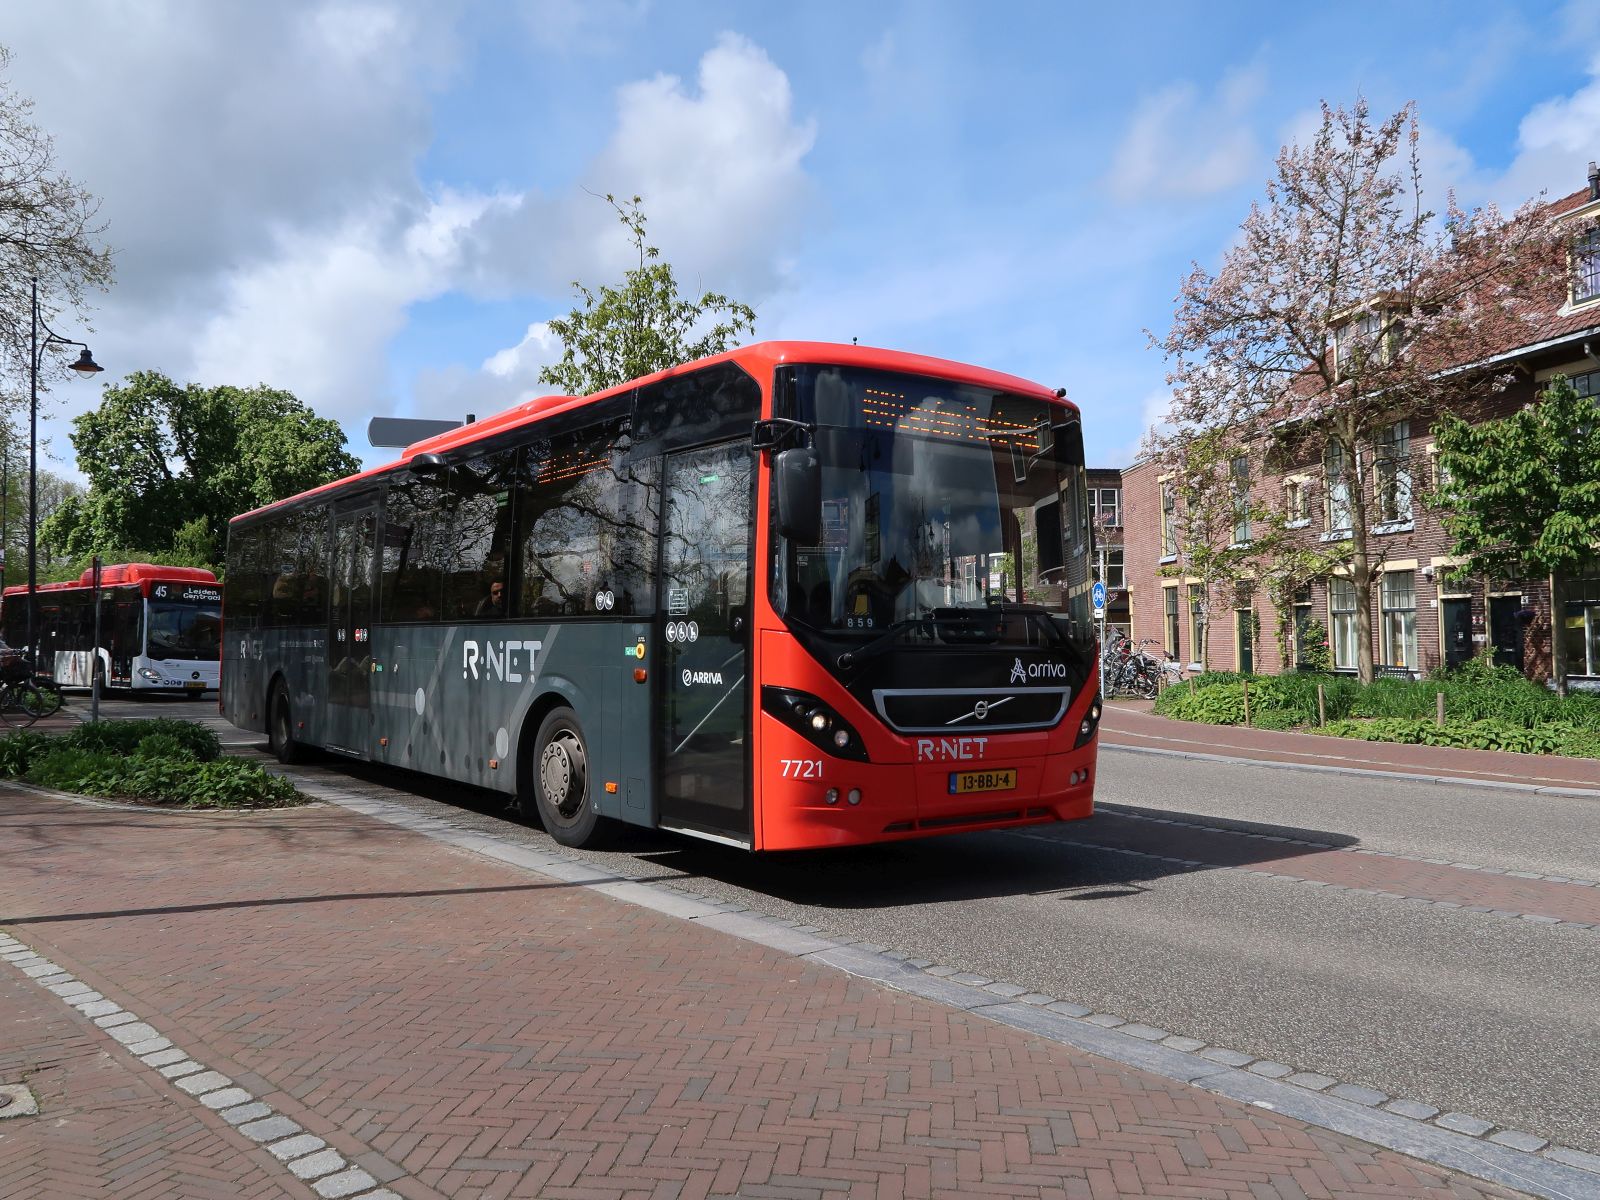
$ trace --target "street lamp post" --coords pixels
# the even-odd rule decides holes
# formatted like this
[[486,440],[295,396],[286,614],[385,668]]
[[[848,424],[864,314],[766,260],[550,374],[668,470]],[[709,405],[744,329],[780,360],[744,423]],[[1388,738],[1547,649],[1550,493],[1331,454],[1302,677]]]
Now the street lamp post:
[[[73,370],[86,377],[103,370],[93,359],[87,344],[57,335],[41,320],[36,276],[31,282],[30,429],[28,543],[27,577],[28,597],[27,627],[30,668],[36,674],[38,669],[37,624],[37,458],[38,374],[44,352],[50,345],[75,345],[81,348],[80,356],[71,366]],[[46,334],[43,342],[39,336],[41,326]]]

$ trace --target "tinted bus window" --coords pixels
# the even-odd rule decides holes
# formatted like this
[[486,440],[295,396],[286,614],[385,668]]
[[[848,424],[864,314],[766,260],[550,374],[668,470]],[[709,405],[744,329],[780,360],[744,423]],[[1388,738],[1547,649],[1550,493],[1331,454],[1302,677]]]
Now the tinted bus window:
[[416,475],[401,473],[390,487],[386,504],[386,529],[382,555],[381,614],[384,621],[435,621],[440,619],[443,582],[450,558],[450,520],[451,496],[444,475]]
[[633,433],[639,448],[651,454],[661,451],[750,434],[753,423],[760,417],[761,387],[739,367],[729,362],[660,381],[640,389],[636,397]]
[[[653,611],[656,513],[659,507],[658,460],[628,463],[630,444],[621,421],[533,444],[525,453],[521,479],[522,577],[519,616],[554,616],[604,612],[633,616]],[[595,599],[604,592],[610,600],[603,609]]]
[[509,610],[509,566],[516,452],[507,450],[479,458],[452,471],[454,513],[449,570],[444,582],[445,610],[450,619],[488,618],[505,616]]

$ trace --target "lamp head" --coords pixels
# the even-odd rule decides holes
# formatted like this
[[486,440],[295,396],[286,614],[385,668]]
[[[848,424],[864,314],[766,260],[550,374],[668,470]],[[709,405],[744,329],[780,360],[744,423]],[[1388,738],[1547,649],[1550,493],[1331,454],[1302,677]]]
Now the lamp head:
[[85,346],[76,361],[71,365],[71,369],[86,377],[104,370],[93,360],[90,350]]

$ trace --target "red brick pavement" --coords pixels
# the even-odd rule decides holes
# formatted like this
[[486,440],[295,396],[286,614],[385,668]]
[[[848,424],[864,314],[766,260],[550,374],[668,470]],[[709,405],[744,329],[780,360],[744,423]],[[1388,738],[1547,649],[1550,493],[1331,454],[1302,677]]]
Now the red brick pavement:
[[1203,753],[1275,762],[1399,772],[1429,778],[1444,776],[1513,784],[1600,790],[1600,764],[1591,759],[1380,743],[1307,734],[1198,724],[1159,717],[1148,711],[1148,706],[1118,702],[1107,706],[1101,733],[1102,745]]
[[41,1116],[0,1120],[0,1200],[66,1200],[92,1196],[158,1200],[235,1200],[240,1197],[316,1198],[310,1188],[293,1179],[269,1153],[230,1128],[220,1117],[172,1089],[149,1068],[116,1049],[101,1029],[8,965],[0,964],[0,1083],[26,1082],[38,1099]]
[[1219,829],[1138,819],[1106,810],[1092,822],[1065,828],[1059,836],[1077,842],[1190,860],[1221,867],[1238,867],[1434,900],[1551,917],[1566,921],[1600,923],[1600,888],[1518,877],[1351,850],[1288,846],[1259,837]]
[[[1513,1193],[1051,1043],[673,918],[479,858],[335,808],[203,817],[89,808],[36,796],[0,796],[0,925],[156,1026],[163,1033],[344,1153],[408,1197],[438,1196],[847,1198],[921,1196],[1115,1197],[1509,1196]],[[64,1032],[31,1053],[99,1035],[62,1005]],[[151,1161],[165,1161],[192,1143],[177,1128]],[[241,1154],[236,1192],[246,1194],[257,1167]],[[116,1106],[120,1081],[94,1103]],[[103,1171],[100,1194],[122,1195]],[[133,1060],[105,1043],[120,1069]]]

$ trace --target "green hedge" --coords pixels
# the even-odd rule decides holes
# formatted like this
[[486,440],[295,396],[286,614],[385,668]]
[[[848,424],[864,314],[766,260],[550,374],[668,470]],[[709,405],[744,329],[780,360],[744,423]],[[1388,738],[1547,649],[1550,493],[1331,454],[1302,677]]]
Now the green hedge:
[[269,774],[259,763],[220,756],[220,743],[211,731],[176,719],[95,722],[58,736],[25,731],[0,739],[0,776],[22,778],[37,785],[90,795],[198,808],[286,807],[306,802],[289,780]]
[[[1323,686],[1328,725],[1319,732],[1377,740],[1600,758],[1600,694],[1576,693],[1563,699],[1509,667],[1496,667],[1482,659],[1447,672],[1440,672],[1424,680],[1380,679],[1365,687],[1352,677],[1295,673],[1249,678],[1250,717],[1254,727],[1277,730],[1317,725],[1317,687]],[[1244,723],[1244,676],[1229,672],[1210,672],[1161,693],[1154,708],[1159,715],[1204,723],[1238,725]],[[1444,693],[1446,724],[1435,725],[1437,694]]]

